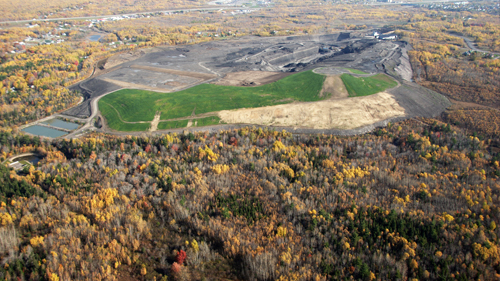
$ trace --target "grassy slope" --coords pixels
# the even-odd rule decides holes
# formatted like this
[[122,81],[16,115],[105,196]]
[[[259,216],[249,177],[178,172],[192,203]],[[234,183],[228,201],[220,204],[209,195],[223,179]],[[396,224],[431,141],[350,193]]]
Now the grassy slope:
[[180,120],[178,121],[168,121],[160,122],[158,125],[157,129],[160,130],[170,129],[181,128],[185,128],[187,125],[189,120]]
[[193,120],[193,122],[196,121],[197,123],[197,127],[213,125],[218,125],[221,120],[218,116],[212,116],[210,117],[209,117]]
[[183,91],[172,93],[161,93],[138,90],[127,89],[115,92],[104,97],[99,102],[99,108],[112,128],[119,131],[122,126],[117,123],[122,123],[115,112],[109,111],[110,107],[105,105],[106,103],[113,106],[117,110],[124,121],[132,122],[141,121],[151,121],[156,111],[161,111],[161,119],[169,119],[190,116],[196,106],[196,114],[232,109],[260,107],[270,105],[289,103],[293,101],[313,101],[322,100],[319,96],[325,77],[314,73],[311,70],[289,76],[273,83],[256,87],[238,87],[203,84]]
[[102,115],[106,117],[107,124],[111,129],[119,131],[145,131],[149,129],[150,125],[149,123],[139,123],[133,124],[125,123],[121,122],[115,109],[114,109],[106,103],[99,101],[99,108]]
[[[164,121],[159,123],[158,126],[158,130],[172,129],[179,128],[185,128],[187,125],[189,120],[181,120],[177,121]],[[222,120],[217,116],[213,116],[204,118],[196,119],[192,119],[193,127],[195,126],[195,122],[197,122],[196,128],[197,127],[199,127],[212,125],[216,125],[220,124],[220,120]]]
[[350,97],[361,96],[365,96],[374,94],[396,86],[398,83],[391,78],[383,74],[379,74],[368,77],[363,77],[357,78],[349,74],[342,74],[341,78],[345,85]]

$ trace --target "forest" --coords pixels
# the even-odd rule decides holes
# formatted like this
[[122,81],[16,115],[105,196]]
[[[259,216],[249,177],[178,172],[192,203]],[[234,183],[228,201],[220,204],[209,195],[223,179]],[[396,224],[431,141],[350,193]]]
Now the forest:
[[500,106],[498,92],[500,88],[500,61],[494,55],[478,52],[464,52],[465,43],[463,39],[458,36],[476,37],[475,44],[486,51],[499,52],[500,38],[499,20],[494,16],[483,15],[481,21],[487,23],[484,27],[478,26],[471,26],[467,21],[459,19],[472,15],[465,13],[450,13],[454,16],[450,21],[430,20],[442,16],[433,11],[425,15],[429,18],[425,21],[405,25],[398,31],[402,38],[412,44],[413,50],[409,52],[415,82],[445,95],[457,104],[443,116],[443,120],[470,130],[482,135],[492,136],[498,136],[497,110]]
[[225,278],[251,280],[420,279],[492,280],[499,277],[500,261],[498,246],[500,156],[488,150],[489,141],[466,135],[454,126],[430,119],[402,121],[362,136],[338,137],[327,135],[294,135],[265,128],[251,128],[213,133],[170,134],[154,137],[115,137],[96,134],[82,139],[42,140],[3,132],[0,138],[4,158],[25,151],[34,151],[44,156],[37,168],[29,167],[18,173],[2,167],[0,250],[3,266],[0,273],[6,279],[52,280],[140,278],[150,280],[204,280]]
[[[500,165],[499,114],[499,59],[488,52],[500,52],[500,23],[498,17],[480,12],[450,12],[398,6],[366,6],[296,1],[274,1],[274,7],[236,16],[220,12],[167,15],[102,23],[88,30],[86,21],[31,22],[32,28],[3,24],[0,33],[0,214],[0,280],[363,280],[497,280],[500,276],[499,228]],[[414,48],[409,53],[415,82],[445,95],[455,103],[444,114],[433,119],[415,118],[388,125],[366,134],[351,136],[293,134],[268,128],[248,127],[237,130],[174,133],[154,136],[122,136],[93,133],[77,139],[46,139],[18,133],[18,126],[69,108],[81,99],[81,95],[67,88],[98,71],[97,63],[111,56],[143,48],[196,43],[248,35],[267,36],[314,34],[351,30],[366,32],[376,27],[391,28]],[[38,2],[32,7],[21,1],[3,3],[4,18],[9,20],[39,17],[59,17],[143,11],[152,5],[158,9],[202,5],[197,1],[143,1],[140,8],[134,1],[101,1],[96,3],[75,0]],[[4,160],[29,151],[44,159],[18,171],[8,168]],[[48,38],[64,38],[61,43],[48,45],[25,42],[26,38],[44,41]],[[93,31],[107,34],[103,42],[90,42],[86,39]],[[462,37],[470,38],[478,48],[487,52],[470,52]]]

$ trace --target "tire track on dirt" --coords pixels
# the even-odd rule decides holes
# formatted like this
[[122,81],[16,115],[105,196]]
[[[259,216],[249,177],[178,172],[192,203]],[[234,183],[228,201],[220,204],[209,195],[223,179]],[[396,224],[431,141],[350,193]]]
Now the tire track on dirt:
[[153,132],[157,130],[158,125],[160,121],[161,112],[159,111],[157,111],[152,121],[151,122],[151,126],[149,130],[149,132]]

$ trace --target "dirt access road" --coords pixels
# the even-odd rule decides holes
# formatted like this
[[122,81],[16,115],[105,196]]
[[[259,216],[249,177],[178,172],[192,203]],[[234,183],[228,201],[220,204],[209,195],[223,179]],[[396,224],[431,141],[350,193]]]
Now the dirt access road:
[[475,46],[473,41],[466,37],[453,33],[447,33],[450,35],[459,38],[463,39],[466,44],[470,50],[471,49],[473,51],[485,53],[496,55],[500,55],[500,53],[497,53],[480,49],[479,49]]

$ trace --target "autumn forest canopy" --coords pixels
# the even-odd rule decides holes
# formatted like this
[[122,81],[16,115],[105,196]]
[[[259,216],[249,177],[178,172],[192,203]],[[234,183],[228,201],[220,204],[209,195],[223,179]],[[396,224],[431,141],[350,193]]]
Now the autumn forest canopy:
[[[0,24],[0,280],[497,280],[500,276],[500,183],[500,95],[500,20],[493,4],[448,7],[437,5],[390,5],[374,6],[349,3],[282,0],[268,3],[252,2],[252,13],[231,14],[222,11],[164,14],[153,11],[205,6],[209,1],[69,1],[5,1],[1,5],[3,21],[55,18],[59,20]],[[24,125],[70,108],[82,101],[87,102],[89,92],[75,91],[72,85],[107,71],[101,66],[117,55],[147,54],[153,48],[180,48],[186,44],[246,38],[356,32],[363,36],[379,29],[393,30],[399,41],[412,46],[408,54],[413,82],[448,97],[452,105],[435,118],[407,118],[358,135],[298,134],[263,126],[188,130],[159,134],[110,134],[84,131],[79,137],[49,139],[23,133]],[[380,74],[373,80],[344,75],[350,96],[362,96],[367,87],[391,88],[402,80]],[[309,71],[280,81],[293,81],[282,87],[281,82],[241,92],[248,93],[277,85],[298,100],[310,101],[296,93],[300,79],[324,81],[324,77]],[[153,102],[160,98],[144,103],[141,113],[153,120],[155,112],[163,110],[173,118],[191,115],[191,109],[180,108],[181,114]],[[96,22],[63,18],[118,14],[137,13],[136,17],[113,21]],[[104,111],[126,115],[126,111],[113,111],[105,103],[132,107],[136,100],[120,102],[118,93],[102,99]],[[260,96],[248,102],[271,104],[284,103],[273,96]],[[199,121],[200,126],[217,124],[219,119],[209,116]],[[197,86],[221,98],[213,89],[233,89],[206,85]],[[21,155],[37,158],[34,163],[15,157]],[[302,83],[316,95],[322,89]],[[215,104],[223,109],[242,108],[221,103]],[[164,123],[161,128],[172,129],[178,124]],[[215,103],[208,98],[192,95],[198,100]],[[88,39],[97,33],[102,40]],[[143,92],[125,90],[137,96]],[[146,131],[146,124],[134,126]],[[276,97],[290,97],[280,92]]]

